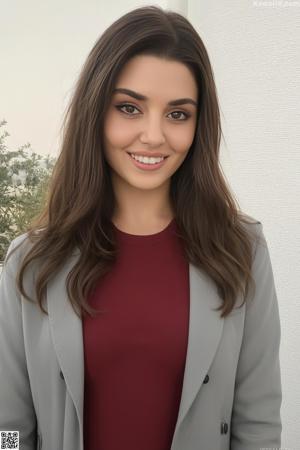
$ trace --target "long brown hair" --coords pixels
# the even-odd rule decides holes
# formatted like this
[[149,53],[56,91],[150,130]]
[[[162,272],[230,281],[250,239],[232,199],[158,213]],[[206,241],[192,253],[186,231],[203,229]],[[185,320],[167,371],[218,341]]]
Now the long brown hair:
[[89,54],[80,74],[63,122],[64,128],[61,150],[49,183],[46,203],[41,213],[31,224],[26,233],[31,247],[22,260],[16,279],[18,289],[27,300],[33,301],[24,290],[23,279],[25,269],[35,259],[38,263],[39,271],[35,285],[37,301],[42,311],[47,314],[42,304],[47,283],[66,261],[76,247],[80,250],[78,259],[67,277],[67,290],[69,299],[76,314],[80,316],[84,312],[93,315],[95,311],[89,305],[87,299],[100,277],[109,271],[114,263],[118,251],[111,220],[114,209],[114,194],[111,183],[109,166],[104,158],[103,145],[103,124],[118,74],[130,58],[138,54],[147,54],[181,62],[191,69],[198,86],[199,100],[195,136],[186,158],[171,179],[170,194],[176,221],[188,260],[207,274],[216,284],[222,303],[218,309],[222,311],[221,317],[226,317],[233,309],[239,293],[243,294],[245,303],[250,282],[255,282],[251,277],[253,225],[245,225],[256,222],[240,211],[222,173],[219,161],[219,147],[222,133],[217,95],[213,72],[206,49],[200,37],[189,21],[178,13],[155,6],[139,7],[125,14],[108,27],[96,42]]

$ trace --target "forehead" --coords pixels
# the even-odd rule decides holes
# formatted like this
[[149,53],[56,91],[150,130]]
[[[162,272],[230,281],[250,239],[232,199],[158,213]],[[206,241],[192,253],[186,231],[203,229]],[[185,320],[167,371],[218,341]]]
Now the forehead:
[[189,97],[197,99],[198,90],[196,81],[190,69],[184,64],[178,61],[165,59],[165,58],[149,55],[137,55],[128,61],[121,71],[117,79],[115,87],[119,87],[131,89],[142,93],[150,98],[158,96],[167,100],[172,98]]

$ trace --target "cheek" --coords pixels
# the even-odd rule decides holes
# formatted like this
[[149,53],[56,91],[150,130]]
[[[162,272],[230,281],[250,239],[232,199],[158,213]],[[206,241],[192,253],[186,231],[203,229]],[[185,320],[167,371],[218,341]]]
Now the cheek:
[[135,134],[134,127],[129,125],[126,120],[119,118],[115,115],[110,115],[107,119],[104,125],[104,137],[106,142],[111,146],[120,148],[125,147],[131,143],[132,138]]
[[186,127],[179,127],[178,125],[178,130],[173,130],[173,132],[168,135],[168,141],[170,146],[173,150],[175,152],[179,154],[183,154],[186,153],[192,144],[194,138],[195,128],[194,126]]

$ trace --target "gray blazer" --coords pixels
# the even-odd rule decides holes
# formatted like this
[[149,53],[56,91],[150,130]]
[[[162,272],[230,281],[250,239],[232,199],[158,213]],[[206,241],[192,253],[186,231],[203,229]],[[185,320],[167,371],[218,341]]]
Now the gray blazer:
[[[222,319],[219,312],[212,310],[221,304],[215,285],[208,276],[191,264],[189,265],[190,295],[190,315],[188,345],[181,401],[171,450],[259,450],[263,448],[277,448],[281,446],[281,422],[280,411],[282,396],[279,354],[280,338],[280,322],[278,305],[269,253],[261,222],[249,226],[256,228],[262,239],[256,248],[252,274],[256,283],[256,292],[253,301]],[[82,322],[74,312],[67,298],[65,284],[67,275],[79,256],[76,250],[64,266],[48,285],[46,306],[49,316],[42,314],[37,306],[20,297],[16,289],[14,277],[23,251],[23,245],[6,263],[1,274],[0,296],[0,430],[20,431],[20,450],[83,450],[84,359],[83,354]],[[34,268],[25,276],[25,290],[34,297]],[[26,236],[25,232],[11,242],[8,252]]]

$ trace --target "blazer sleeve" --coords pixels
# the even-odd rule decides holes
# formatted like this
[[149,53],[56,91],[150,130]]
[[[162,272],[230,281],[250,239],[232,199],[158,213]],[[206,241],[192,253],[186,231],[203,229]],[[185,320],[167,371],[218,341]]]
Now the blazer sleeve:
[[8,249],[0,277],[0,391],[0,431],[19,431],[19,441],[20,449],[25,450],[32,450],[36,448],[36,417],[31,392],[30,384],[27,370],[26,359],[23,336],[22,317],[22,308],[20,296],[16,289],[15,277],[17,268],[18,256],[17,258],[18,250],[7,260],[8,255],[20,239],[16,238],[11,243]]
[[262,448],[281,448],[281,433],[282,429],[280,413],[282,398],[279,352],[281,333],[278,304],[269,252],[262,224],[257,223],[259,240],[256,246],[252,268],[252,273],[256,286],[255,294],[246,308],[244,328],[244,332],[237,369],[234,399],[231,422],[231,450],[258,450]]

